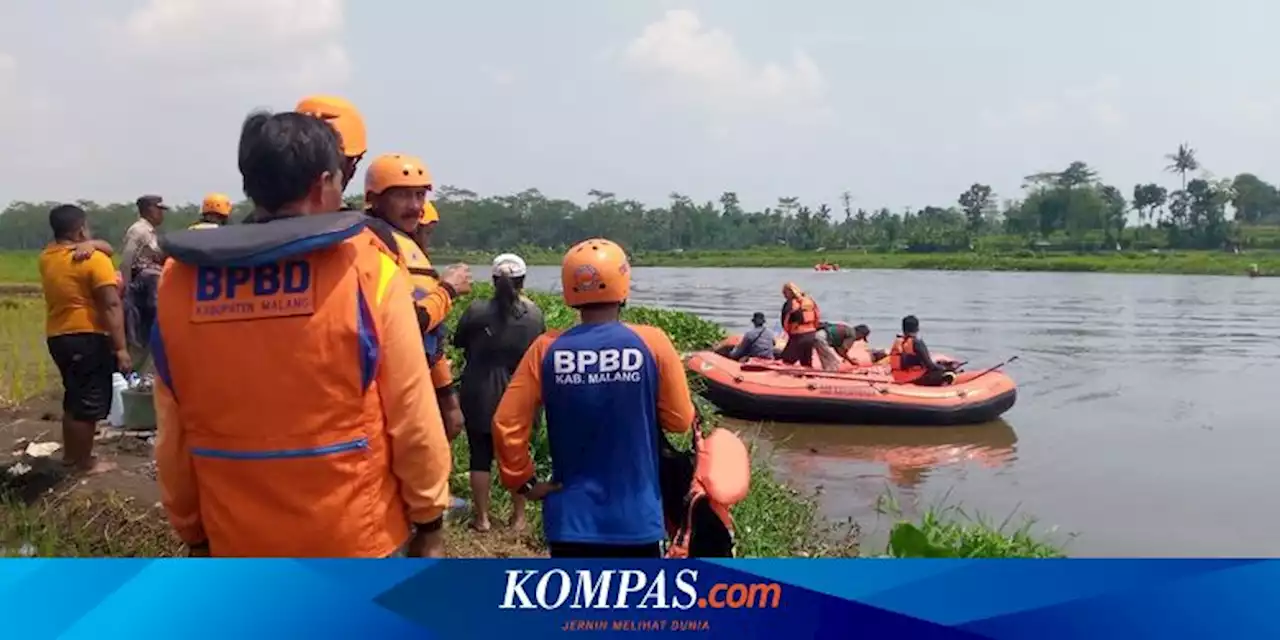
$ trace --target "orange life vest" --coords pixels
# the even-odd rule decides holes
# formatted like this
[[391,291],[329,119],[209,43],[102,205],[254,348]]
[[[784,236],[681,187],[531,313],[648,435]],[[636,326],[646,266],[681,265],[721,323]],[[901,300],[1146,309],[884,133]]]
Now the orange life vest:
[[[672,482],[672,476],[682,476],[676,481],[688,487],[679,505],[663,509],[668,515],[666,524],[671,540],[666,552],[666,558],[682,559],[692,557],[734,557],[734,526],[730,509],[746,497],[749,491],[751,471],[749,453],[745,444],[734,432],[721,428],[713,429],[710,435],[703,437],[701,421],[697,420],[691,430],[693,438],[692,464],[682,471],[675,471],[682,465],[677,461],[685,455],[672,447],[660,433],[660,445],[664,445],[660,460],[660,471],[669,474],[667,481]],[[664,490],[664,500],[669,499]]]
[[898,336],[893,344],[889,355],[891,371],[894,382],[900,384],[907,384],[915,382],[925,374],[926,370],[916,352],[915,347],[915,339],[910,336]]
[[452,300],[448,295],[444,295],[443,315],[439,318],[425,316],[427,298],[440,289],[439,274],[433,267],[427,255],[416,243],[413,239],[397,230],[394,235],[396,243],[396,249],[413,285],[413,296],[422,326],[425,350],[429,364],[433,366],[444,356],[446,343],[446,326],[443,321],[452,305]]
[[[819,328],[820,318],[820,312],[816,303],[806,295],[801,294],[792,299],[789,303],[788,312],[784,320],[783,328],[787,335],[796,335],[816,332]],[[797,322],[792,318],[797,311],[802,315],[801,321]]]
[[413,285],[413,297],[415,309],[423,337],[424,349],[431,371],[433,385],[437,390],[448,389],[453,383],[451,364],[446,354],[447,328],[444,321],[452,308],[453,300],[451,295],[441,287],[438,273],[432,265],[427,255],[412,238],[379,218],[370,218],[370,229],[389,247],[394,251],[399,263],[407,272]]
[[156,456],[163,503],[179,536],[190,545],[206,540],[215,556],[386,557],[409,539],[411,522],[425,523],[441,517],[449,502],[450,452],[421,351],[421,339],[409,303],[409,285],[391,250],[367,229],[360,213],[304,217],[230,228],[224,233],[179,232],[171,238],[169,260],[158,288],[159,311],[152,342],[157,370],[156,404],[159,427]]

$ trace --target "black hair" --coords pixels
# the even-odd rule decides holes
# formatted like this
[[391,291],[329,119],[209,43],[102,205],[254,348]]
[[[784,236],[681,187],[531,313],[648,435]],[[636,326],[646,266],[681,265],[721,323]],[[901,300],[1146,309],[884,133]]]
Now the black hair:
[[861,338],[869,335],[870,331],[869,327],[864,324],[860,324],[854,327],[854,331],[855,337]]
[[503,324],[509,318],[518,318],[520,292],[523,288],[525,276],[514,277],[504,275],[492,277],[495,289],[494,302],[497,307],[497,319]]
[[758,326],[763,326],[766,322],[765,315],[761,312],[755,312],[752,317],[752,321],[753,325]]
[[69,240],[86,225],[87,215],[82,208],[69,204],[64,204],[51,209],[49,216],[49,224],[56,240]]
[[919,329],[919,320],[913,315],[908,315],[902,319],[902,330],[904,334],[916,333]]
[[309,115],[290,112],[274,113],[259,111],[250,114],[244,122],[240,136],[238,162],[245,194],[257,205],[270,214],[291,203],[303,199],[315,182],[326,172],[336,175],[344,169],[340,140],[334,128],[325,121]]

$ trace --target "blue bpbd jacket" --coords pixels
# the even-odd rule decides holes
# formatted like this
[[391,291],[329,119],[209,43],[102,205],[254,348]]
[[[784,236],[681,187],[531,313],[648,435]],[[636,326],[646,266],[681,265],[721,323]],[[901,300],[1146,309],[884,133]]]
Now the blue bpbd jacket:
[[497,410],[493,423],[495,448],[504,485],[514,491],[536,475],[529,447],[532,429],[539,406],[545,409],[552,464],[551,479],[563,487],[545,498],[543,514],[545,535],[549,542],[631,545],[657,542],[666,538],[658,475],[658,431],[685,432],[692,426],[695,414],[681,359],[668,336],[657,327],[614,323],[578,325],[562,333],[549,331],[535,340],[523,358]]

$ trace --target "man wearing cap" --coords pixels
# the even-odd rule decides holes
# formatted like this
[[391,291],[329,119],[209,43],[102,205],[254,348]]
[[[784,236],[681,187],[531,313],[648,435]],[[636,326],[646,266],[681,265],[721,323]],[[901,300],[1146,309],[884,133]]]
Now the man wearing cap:
[[774,359],[775,338],[773,333],[765,326],[766,322],[765,315],[761,312],[754,312],[752,319],[753,328],[746,332],[739,343],[735,346],[730,355],[732,359],[741,361],[751,358]]
[[141,371],[149,358],[149,336],[156,312],[157,283],[164,264],[164,255],[159,246],[159,229],[169,208],[158,195],[144,195],[135,200],[140,217],[126,232],[124,237],[120,271],[125,298],[124,303],[128,339],[134,367]]

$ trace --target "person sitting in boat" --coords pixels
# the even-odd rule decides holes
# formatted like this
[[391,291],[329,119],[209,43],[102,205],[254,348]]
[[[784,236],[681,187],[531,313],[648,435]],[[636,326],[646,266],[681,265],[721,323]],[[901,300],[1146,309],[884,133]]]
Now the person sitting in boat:
[[864,324],[860,324],[853,328],[854,335],[853,346],[862,346],[869,355],[872,364],[876,363],[885,358],[888,354],[886,351],[870,347],[869,339],[870,335],[870,330],[868,326]]
[[819,325],[815,340],[815,345],[823,371],[838,371],[842,360],[856,367],[861,366],[857,359],[850,355],[849,350],[853,345],[856,337],[854,328],[846,323],[834,322],[826,322]]
[[794,283],[788,282],[781,288],[785,299],[781,314],[781,325],[789,338],[780,358],[784,364],[802,364],[810,367],[816,347],[816,336],[820,322],[820,311],[818,305]]
[[951,369],[937,363],[932,359],[924,342],[918,337],[919,321],[913,314],[902,319],[902,335],[898,336],[889,353],[892,378],[896,384],[914,384],[924,386],[943,386],[953,383],[957,375]]
[[774,359],[775,339],[773,332],[766,327],[766,319],[764,314],[760,312],[754,312],[752,319],[753,328],[746,332],[739,343],[732,350],[729,357],[734,360],[744,361],[750,358]]

